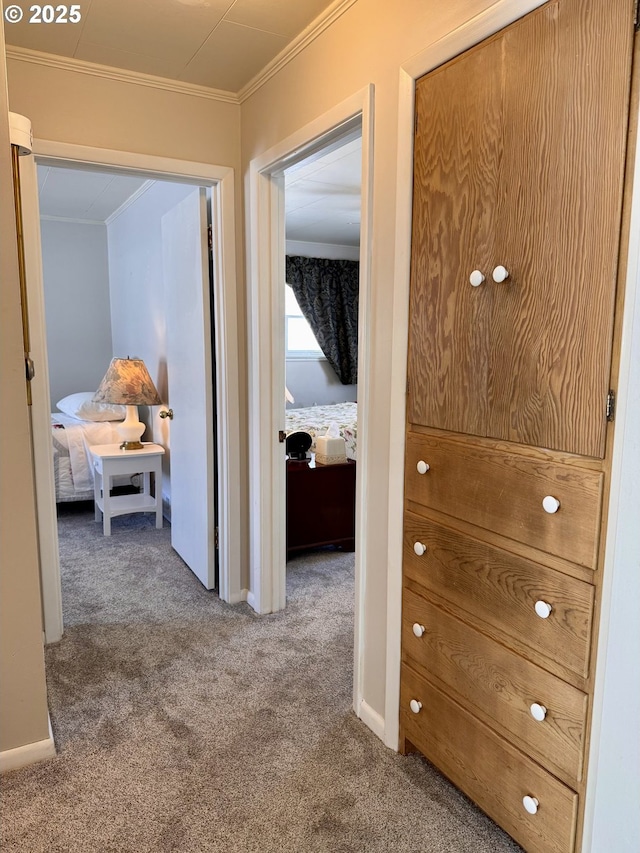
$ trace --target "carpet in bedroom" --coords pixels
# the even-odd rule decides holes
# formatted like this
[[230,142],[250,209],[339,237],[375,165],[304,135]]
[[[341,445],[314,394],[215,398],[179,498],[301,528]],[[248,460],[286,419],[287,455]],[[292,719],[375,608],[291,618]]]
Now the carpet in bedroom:
[[401,757],[387,749],[355,716],[351,708],[353,637],[353,554],[314,553],[291,560],[287,571],[288,607],[283,613],[258,618],[246,604],[227,606],[203,588],[170,547],[170,530],[155,530],[150,515],[114,518],[112,537],[104,538],[90,508],[65,509],[59,518],[66,636],[46,652],[50,709],[58,753],[53,760],[4,775],[1,849],[7,853],[148,853],[152,851],[297,853],[302,850],[347,853],[425,850],[431,853],[501,853],[520,849],[420,757]]

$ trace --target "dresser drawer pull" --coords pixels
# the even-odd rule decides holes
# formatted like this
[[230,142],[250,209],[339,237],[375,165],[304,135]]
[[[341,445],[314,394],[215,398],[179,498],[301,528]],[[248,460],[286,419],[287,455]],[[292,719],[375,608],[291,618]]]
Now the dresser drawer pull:
[[542,504],[544,511],[550,514],[554,514],[559,510],[560,506],[560,501],[553,496],[549,495],[543,498]]
[[417,556],[422,556],[427,552],[427,547],[423,543],[419,542],[415,542],[413,547],[414,551]]
[[422,637],[425,632],[425,626],[418,623],[414,623],[412,627],[413,634],[418,638]]
[[421,460],[417,462],[416,468],[419,474],[425,474],[430,468],[429,464],[424,461],[425,460]]
[[538,812],[539,802],[536,798],[529,795],[523,797],[522,803],[525,809],[529,814],[534,815]]
[[415,714],[419,713],[422,707],[422,703],[419,700],[413,699],[410,702],[410,707],[411,711]]
[[532,716],[536,721],[541,722],[545,720],[547,713],[546,707],[538,703],[533,703],[530,707],[530,712]]
[[474,287],[477,287],[482,284],[485,280],[485,275],[480,270],[474,269],[471,273],[469,277],[470,284]]
[[542,600],[537,600],[534,605],[536,614],[541,618],[544,619],[548,618],[552,611],[552,606],[546,602]]

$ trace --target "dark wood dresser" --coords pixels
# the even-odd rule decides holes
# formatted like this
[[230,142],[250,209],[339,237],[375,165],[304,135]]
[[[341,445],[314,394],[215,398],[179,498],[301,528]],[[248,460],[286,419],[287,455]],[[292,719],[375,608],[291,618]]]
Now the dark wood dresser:
[[340,546],[347,551],[353,551],[355,547],[355,498],[356,464],[352,459],[340,464],[316,465],[314,456],[306,460],[287,460],[287,514],[286,521],[287,555],[301,550],[330,545]]

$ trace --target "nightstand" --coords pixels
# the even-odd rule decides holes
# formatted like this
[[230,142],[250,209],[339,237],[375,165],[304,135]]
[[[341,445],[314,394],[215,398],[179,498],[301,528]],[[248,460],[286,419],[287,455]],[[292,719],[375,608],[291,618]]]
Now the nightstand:
[[310,458],[301,461],[289,459],[286,463],[287,502],[286,527],[286,546],[288,555],[296,551],[329,545],[339,546],[346,551],[353,551],[355,547],[355,506],[356,464],[353,460],[331,465],[316,465],[314,454]]
[[[104,536],[111,536],[111,518],[119,515],[142,512],[156,512],[156,528],[163,528],[162,509],[162,458],[165,449],[157,444],[145,443],[142,450],[122,450],[119,444],[96,445],[90,447],[93,460],[94,481],[95,520],[99,521],[102,512]],[[128,495],[111,496],[112,480],[113,476],[143,474],[143,489],[141,493]],[[154,493],[151,492],[151,474],[154,475]]]

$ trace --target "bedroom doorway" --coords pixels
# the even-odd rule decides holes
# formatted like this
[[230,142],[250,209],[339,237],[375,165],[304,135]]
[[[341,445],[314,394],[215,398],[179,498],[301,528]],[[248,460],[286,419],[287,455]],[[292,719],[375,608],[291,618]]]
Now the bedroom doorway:
[[[287,568],[297,566],[297,557],[311,550],[329,559],[335,547],[346,553],[355,551],[356,451],[358,425],[357,402],[358,316],[361,201],[362,135],[359,129],[284,170],[285,244],[285,429],[287,433],[286,490],[286,530]],[[310,449],[289,445],[311,440]],[[336,440],[325,441],[330,432]]]
[[373,384],[370,349],[371,283],[371,192],[373,180],[373,85],[369,85],[251,161],[249,168],[249,223],[248,303],[250,336],[249,384],[253,391],[249,400],[249,482],[252,513],[250,517],[250,602],[259,613],[270,613],[286,607],[286,554],[285,363],[284,307],[285,256],[285,170],[332,146],[339,147],[345,140],[362,136],[360,252],[358,311],[358,376],[357,407],[360,424],[357,451],[355,518],[355,562],[353,626],[353,709],[375,731],[383,731],[383,721],[363,700],[365,625],[365,594],[367,590],[367,552],[369,536],[365,509],[373,458],[367,423]]
[[[40,143],[35,158],[28,158],[23,183],[26,253],[31,291],[29,295],[32,324],[36,329],[33,351],[40,366],[41,378],[39,393],[34,395],[33,409],[36,480],[42,561],[43,606],[47,642],[54,642],[62,636],[62,616],[60,600],[60,576],[57,544],[56,507],[50,470],[51,438],[46,337],[42,283],[35,161],[51,168],[67,167],[94,170],[101,174],[117,171],[129,177],[140,177],[146,186],[166,180],[175,192],[180,182],[188,193],[199,185],[208,187],[211,207],[214,279],[212,293],[216,351],[217,375],[223,375],[223,388],[218,392],[216,426],[211,432],[216,434],[219,457],[218,500],[225,508],[220,517],[220,597],[225,601],[241,599],[240,578],[233,573],[239,562],[234,559],[239,550],[237,473],[235,469],[239,417],[237,395],[237,358],[233,208],[233,172],[229,169],[113,152],[97,151],[70,145]],[[149,309],[148,324],[157,326],[163,322],[161,312]],[[205,534],[213,541],[213,528]]]

